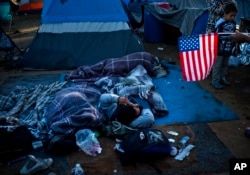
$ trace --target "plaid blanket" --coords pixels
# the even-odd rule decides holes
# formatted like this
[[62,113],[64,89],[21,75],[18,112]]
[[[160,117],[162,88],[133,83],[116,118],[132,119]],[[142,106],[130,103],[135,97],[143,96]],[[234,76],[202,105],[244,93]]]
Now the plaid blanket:
[[[22,86],[16,86],[14,90],[10,92],[11,93],[7,96],[0,95],[0,118],[11,117],[16,117],[22,120],[28,120],[25,118],[21,118],[21,117],[24,113],[26,117],[29,114],[30,118],[35,118],[31,116],[35,114],[33,113],[40,114],[37,116],[41,117],[43,114],[43,110],[46,104],[50,103],[54,96],[56,92],[62,89],[66,83],[66,82],[61,83],[59,82],[55,82],[49,85],[43,85],[39,84],[37,85],[33,88],[29,88]],[[22,122],[26,123],[25,121]]]
[[[62,83],[56,82],[49,85],[38,85],[33,88],[18,87],[8,96],[0,96],[0,117],[5,117],[10,116],[20,118],[20,124],[28,127],[36,138],[42,139],[48,136],[47,134],[65,134],[65,135],[74,133],[76,130],[86,128],[95,128],[102,125],[102,117],[96,107],[101,93],[115,93],[121,96],[138,95],[142,98],[148,100],[151,105],[153,113],[159,117],[168,113],[168,111],[161,97],[157,92],[153,84],[150,76],[154,76],[153,66],[159,64],[158,59],[154,56],[146,52],[139,52],[119,58],[111,58],[103,61],[92,66],[83,66],[65,75],[65,79],[74,82],[79,82],[73,87],[65,87],[66,81]],[[94,83],[95,87],[92,86]]]
[[142,65],[150,76],[155,76],[155,74],[153,70],[154,65],[160,64],[158,62],[158,58],[155,56],[149,53],[145,52],[138,52],[136,53],[131,54],[118,58],[111,58],[101,61],[96,64],[89,66],[81,66],[76,69],[76,70],[69,72],[65,74],[65,79],[66,81],[77,82],[92,82],[97,80],[105,76],[125,76],[133,69],[138,65]]
[[14,117],[19,119],[19,124],[25,126],[30,130],[34,137],[39,138],[44,137],[40,134],[44,132],[37,127],[39,123],[42,119],[44,114],[44,110],[46,106],[50,104],[54,98],[56,93],[61,90],[65,87],[67,82],[55,82],[48,85],[43,85],[39,84],[32,88],[28,88],[23,86],[16,86],[14,90],[7,96],[0,95],[0,118]]
[[55,98],[49,106],[46,111],[44,117],[50,130],[49,133],[53,135],[58,134],[74,134],[77,130],[87,128],[94,129],[102,124],[101,118],[102,118],[96,107],[100,97],[101,93],[97,90],[91,87],[84,85],[78,85],[74,87],[69,87],[64,89],[57,93]]
[[112,93],[116,94],[120,96],[125,96],[127,97],[133,95],[137,95],[142,99],[147,100],[151,107],[151,109],[155,117],[158,118],[164,116],[168,114],[168,110],[161,96],[157,91],[152,81],[152,78],[148,75],[146,69],[141,65],[139,65],[136,67],[128,73],[126,77],[117,77],[107,76],[100,79],[95,82],[95,85],[104,91],[101,93]]

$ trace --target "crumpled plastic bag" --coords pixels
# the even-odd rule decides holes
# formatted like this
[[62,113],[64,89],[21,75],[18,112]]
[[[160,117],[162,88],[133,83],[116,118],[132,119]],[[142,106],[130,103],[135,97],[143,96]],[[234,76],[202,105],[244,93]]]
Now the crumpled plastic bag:
[[76,143],[79,148],[87,154],[92,156],[96,156],[96,155],[101,153],[102,149],[99,142],[95,136],[94,132],[89,129],[84,129],[77,131],[77,133],[75,134],[76,138]]

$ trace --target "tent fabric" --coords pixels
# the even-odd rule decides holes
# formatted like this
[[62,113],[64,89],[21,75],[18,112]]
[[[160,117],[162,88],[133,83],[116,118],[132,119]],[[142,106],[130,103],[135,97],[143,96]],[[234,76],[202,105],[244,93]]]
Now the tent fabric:
[[44,69],[48,70],[59,69],[72,69],[82,65],[91,65],[96,63],[104,59],[111,58],[121,57],[127,53],[134,53],[138,50],[142,49],[137,42],[130,42],[135,36],[128,29],[123,31],[107,32],[94,32],[88,33],[84,32],[80,33],[66,33],[62,34],[42,33],[38,34],[29,51],[24,57],[23,63],[25,69]]
[[21,0],[19,4],[19,10],[20,12],[37,11],[41,11],[43,7],[43,0]]
[[23,59],[23,63],[24,69],[54,70],[59,69],[72,69],[84,65],[89,65],[94,64],[104,59],[111,58],[117,58],[131,53],[144,51],[143,44],[128,25],[128,19],[121,4],[120,0],[94,0],[90,1],[88,0],[74,1],[70,0],[60,1],[56,1],[44,0],[44,5],[42,13],[42,22],[37,33]]
[[80,22],[78,23],[67,23],[49,24],[43,24],[40,28],[38,32],[41,33],[45,32],[52,33],[74,32],[106,32],[122,30],[128,30],[129,28],[129,27],[128,23],[124,22]]
[[[54,1],[48,0],[44,0],[44,6],[42,18],[42,24],[47,23],[70,22],[90,22],[88,21],[95,22],[115,22],[119,21],[128,22],[128,19],[126,14],[121,6],[121,2],[118,0],[110,1],[112,0],[92,0],[94,1],[90,2],[87,0],[79,0],[81,1],[73,0],[68,0],[64,2],[63,2],[59,0]],[[53,9],[56,8],[55,10]]]

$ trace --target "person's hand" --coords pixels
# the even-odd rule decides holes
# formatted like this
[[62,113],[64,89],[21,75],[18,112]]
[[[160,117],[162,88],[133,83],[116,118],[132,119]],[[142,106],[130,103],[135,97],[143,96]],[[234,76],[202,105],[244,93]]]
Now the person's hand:
[[236,33],[231,35],[231,37],[235,42],[240,43],[245,42],[249,42],[249,39],[250,37],[245,35],[241,33],[236,31]]
[[135,104],[129,101],[130,100],[126,97],[119,97],[118,102],[120,104],[134,106],[138,105],[136,104]]

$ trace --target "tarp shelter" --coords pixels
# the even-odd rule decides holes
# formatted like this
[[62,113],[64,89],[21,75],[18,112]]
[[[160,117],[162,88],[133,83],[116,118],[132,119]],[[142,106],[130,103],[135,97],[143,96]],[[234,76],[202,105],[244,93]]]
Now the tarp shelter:
[[[170,10],[172,9],[161,8],[158,6],[152,3],[145,5],[145,10],[152,14],[154,16],[159,20],[165,23],[174,27],[179,28],[180,32],[185,35],[191,35],[194,27],[195,20],[205,12],[206,12],[208,8],[207,4],[205,0],[184,0],[186,1],[180,0],[169,0],[165,2],[167,2],[172,5],[176,7],[176,9]],[[206,25],[206,21],[204,21],[205,26]]]
[[144,51],[143,45],[139,38],[135,35],[129,26],[128,22],[128,18],[121,4],[120,0],[58,0],[54,1],[48,0],[44,0],[41,21],[41,25],[39,28],[38,32],[25,55],[23,61],[24,69],[43,69],[47,70],[60,69],[69,69],[84,65],[89,65],[94,64],[104,59],[120,57],[131,53]]
[[24,13],[37,12],[41,12],[43,7],[43,0],[21,0],[19,4],[19,12]]
[[[180,32],[185,35],[189,35],[201,33],[204,33],[206,28],[208,15],[208,5],[206,1],[207,0],[162,0],[162,2],[166,2],[176,7],[176,9],[172,10],[167,9],[159,7],[156,3],[148,3],[146,0],[144,6],[146,11],[153,15],[156,18],[160,21],[167,24],[177,28],[179,28]],[[250,17],[250,12],[248,8],[250,7],[250,0],[236,0],[238,7],[238,12],[236,17],[236,21],[239,25],[240,21],[240,17]],[[133,3],[140,2],[138,1],[133,1]]]

